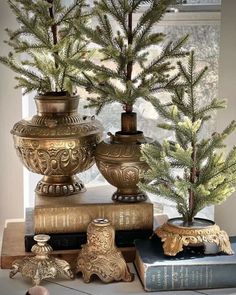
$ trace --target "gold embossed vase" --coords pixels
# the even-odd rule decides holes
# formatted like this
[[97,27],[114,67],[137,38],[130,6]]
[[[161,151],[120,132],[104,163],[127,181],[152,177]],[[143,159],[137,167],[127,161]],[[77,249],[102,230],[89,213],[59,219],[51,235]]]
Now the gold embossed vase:
[[127,203],[146,201],[147,196],[138,186],[141,174],[148,170],[148,166],[146,162],[141,160],[141,154],[140,150],[141,144],[148,142],[151,143],[151,139],[144,136],[143,132],[137,130],[137,120],[136,113],[122,113],[121,122],[122,127],[120,131],[116,132],[114,136],[109,132],[110,137],[101,142],[97,147],[95,153],[96,163],[100,172],[109,183],[117,188],[117,191],[113,194],[112,199],[119,202],[129,202]]
[[78,256],[77,260],[76,273],[83,273],[83,278],[86,283],[89,283],[93,275],[98,276],[103,282],[108,283],[115,281],[121,281],[130,282],[133,280],[134,276],[130,271],[123,257],[121,252],[115,245],[115,230],[114,228],[107,219],[101,219],[99,218],[94,220],[88,225],[87,232],[87,244],[83,245],[81,251]]
[[11,132],[13,135],[15,147],[18,155],[25,166],[31,171],[35,173],[42,174],[43,178],[38,183],[35,189],[36,193],[47,196],[65,196],[85,191],[84,183],[75,175],[90,168],[94,163],[94,151],[96,146],[100,141],[102,136],[103,128],[100,122],[93,117],[85,116],[80,116],[77,111],[79,99],[77,96],[68,96],[64,93],[48,93],[50,94],[35,97],[37,112],[29,121],[24,119],[15,124]]

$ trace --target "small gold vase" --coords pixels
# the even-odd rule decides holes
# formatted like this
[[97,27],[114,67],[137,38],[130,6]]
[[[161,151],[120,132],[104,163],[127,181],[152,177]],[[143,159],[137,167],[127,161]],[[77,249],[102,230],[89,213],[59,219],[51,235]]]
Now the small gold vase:
[[233,252],[227,233],[219,228],[213,221],[201,218],[195,218],[191,226],[184,226],[182,218],[173,218],[168,220],[168,222],[164,224],[160,227],[156,229],[155,233],[162,239],[163,245],[164,254],[170,256],[175,256],[184,249],[184,246],[193,247],[204,246],[204,254],[216,254],[220,252],[231,255]]
[[116,248],[115,243],[115,231],[113,227],[107,219],[96,219],[88,225],[87,234],[87,244],[82,246],[82,248],[77,260],[77,266],[76,271],[77,273],[82,272],[84,281],[89,284],[92,275],[98,276],[103,282],[108,283],[115,281],[123,281],[128,282],[133,281],[134,275],[130,273],[129,269],[120,251]]
[[117,191],[113,194],[112,199],[115,201],[132,203],[133,202],[139,202],[147,200],[147,196],[138,186],[141,174],[148,170],[148,164],[144,161],[140,160],[141,156],[140,148],[142,143],[151,142],[151,139],[148,139],[144,136],[142,131],[137,131],[136,125],[137,125],[136,113],[122,113],[122,130],[115,133],[115,135],[108,133],[110,137],[97,145],[95,155],[97,167],[106,180],[113,186],[117,187]]
[[32,172],[44,175],[42,179],[37,185],[35,190],[37,194],[48,196],[64,196],[78,193],[85,190],[84,184],[77,178],[76,174],[84,171],[90,168],[94,163],[94,153],[96,145],[100,142],[102,136],[103,128],[100,122],[93,117],[84,116],[80,116],[77,111],[79,100],[77,96],[66,96],[65,93],[52,93],[47,95],[38,96],[35,98],[37,110],[37,114],[28,120],[22,120],[15,124],[11,132],[13,135],[15,147],[18,155],[25,166]]

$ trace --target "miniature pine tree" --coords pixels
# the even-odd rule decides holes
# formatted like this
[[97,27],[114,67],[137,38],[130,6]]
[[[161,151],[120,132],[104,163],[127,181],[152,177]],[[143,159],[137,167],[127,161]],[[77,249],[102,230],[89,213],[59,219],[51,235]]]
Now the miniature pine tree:
[[80,30],[81,25],[86,23],[86,17],[84,13],[85,0],[75,0],[74,3],[67,7],[63,5],[61,0],[7,0],[12,11],[15,15],[19,24],[19,28],[14,31],[6,29],[9,39],[6,43],[14,50],[10,52],[8,57],[0,57],[0,61],[18,74],[16,78],[18,82],[16,88],[20,87],[24,88],[24,93],[30,92],[35,90],[39,93],[54,92],[69,92],[70,94],[74,91],[72,82],[69,76],[75,76],[79,74],[79,70],[72,66],[68,61],[78,60],[82,60],[86,52],[86,47],[87,43]]
[[[96,28],[86,27],[84,30],[88,38],[99,47],[99,53],[101,56],[101,64],[94,64],[91,60],[84,63],[77,61],[73,64],[80,68],[91,71],[85,75],[84,85],[89,92],[95,95],[89,98],[89,107],[95,107],[98,114],[106,104],[114,102],[119,102],[127,113],[132,112],[134,104],[139,97],[149,101],[151,93],[170,88],[177,76],[169,77],[169,72],[174,68],[170,63],[170,59],[179,57],[183,55],[182,45],[186,42],[187,37],[182,38],[175,43],[171,41],[165,46],[161,53],[151,60],[149,58],[149,51],[151,47],[159,44],[163,41],[165,37],[163,33],[154,32],[154,26],[160,21],[169,5],[175,1],[171,0],[127,0],[121,1],[107,0],[95,1],[94,14],[97,20],[97,24]],[[137,12],[141,13],[136,25],[134,19],[134,15]],[[146,6],[145,10],[142,14],[139,10],[142,5]],[[113,26],[119,26],[116,32]]]
[[196,88],[208,69],[204,68],[198,72],[195,70],[195,59],[193,51],[189,58],[187,67],[179,61],[178,66],[183,85],[176,88],[169,104],[162,104],[158,99],[153,98],[152,103],[160,115],[166,119],[166,123],[160,125],[158,127],[173,131],[175,137],[174,141],[169,141],[165,140],[162,144],[142,146],[142,154],[143,158],[148,164],[150,168],[144,176],[144,181],[140,186],[144,189],[157,195],[171,200],[176,202],[178,211],[183,218],[185,224],[190,225],[193,221],[194,216],[202,209],[207,206],[221,203],[234,192],[236,181],[236,146],[225,157],[222,151],[226,137],[234,131],[236,127],[236,122],[232,121],[224,130],[222,133],[215,133],[208,138],[202,138],[200,133],[203,126],[207,123],[210,118],[212,111],[225,107],[225,101],[213,98],[210,102],[203,106],[200,101],[196,96]]

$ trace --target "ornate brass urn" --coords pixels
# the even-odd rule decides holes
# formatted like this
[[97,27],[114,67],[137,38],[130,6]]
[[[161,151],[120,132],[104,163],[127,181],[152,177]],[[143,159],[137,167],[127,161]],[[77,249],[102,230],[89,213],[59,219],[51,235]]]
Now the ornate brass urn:
[[28,120],[22,120],[15,124],[11,132],[13,135],[15,147],[18,155],[26,167],[33,172],[44,175],[42,179],[36,186],[36,193],[48,196],[62,196],[74,194],[85,190],[84,185],[75,175],[90,168],[94,163],[94,152],[96,144],[100,142],[103,129],[101,123],[93,117],[84,116],[80,116],[77,111],[79,98],[76,96],[73,97],[67,96],[63,93],[53,93],[48,95],[38,96],[35,98],[37,109],[37,114]]
[[125,202],[138,202],[147,200],[147,195],[139,189],[138,184],[140,180],[140,175],[148,169],[148,165],[140,159],[141,155],[140,148],[141,144],[152,140],[145,138],[142,131],[137,131],[136,125],[137,125],[136,113],[122,113],[122,130],[115,133],[115,135],[108,133],[110,137],[101,142],[97,147],[95,153],[96,163],[101,173],[110,184],[117,187],[117,191],[113,194],[112,198],[114,201]]

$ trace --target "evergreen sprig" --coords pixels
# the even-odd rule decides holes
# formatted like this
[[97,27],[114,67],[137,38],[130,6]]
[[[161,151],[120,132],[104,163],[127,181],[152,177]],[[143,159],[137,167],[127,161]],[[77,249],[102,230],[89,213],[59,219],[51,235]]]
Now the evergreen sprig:
[[[171,89],[176,81],[177,77],[169,77],[169,73],[173,68],[169,60],[185,55],[185,52],[181,49],[187,38],[187,36],[175,42],[171,42],[166,45],[161,53],[152,60],[148,57],[151,46],[155,46],[161,43],[165,38],[164,34],[154,32],[153,27],[160,21],[169,5],[176,1],[170,0],[126,0],[122,1],[108,0],[102,0],[100,1],[95,1],[94,13],[97,24],[96,28],[86,27],[84,31],[88,38],[99,47],[99,53],[101,56],[99,64],[88,61],[84,64],[85,70],[88,70],[84,76],[84,85],[89,92],[95,94],[87,100],[89,100],[88,107],[95,107],[98,113],[105,105],[115,101],[120,103],[126,112],[131,112],[134,104],[137,99],[141,97],[149,101],[150,95],[158,91]],[[134,20],[134,14],[138,12],[140,16],[136,24]],[[139,11],[140,7],[145,4],[146,10],[142,13]],[[75,61],[74,65],[80,68],[82,63]],[[114,26],[118,26],[118,30],[114,31]]]
[[223,156],[222,150],[225,140],[236,128],[236,122],[232,121],[220,134],[216,132],[209,137],[202,139],[200,135],[201,128],[206,124],[215,110],[225,108],[226,104],[224,100],[213,99],[203,106],[196,94],[196,89],[207,70],[206,67],[197,72],[194,52],[191,52],[187,66],[180,62],[178,64],[181,82],[176,88],[169,104],[162,104],[157,98],[153,98],[152,102],[155,108],[166,121],[164,124],[159,124],[159,127],[173,131],[176,140],[171,142],[166,140],[160,146],[146,145],[142,145],[142,157],[148,163],[150,170],[143,175],[145,181],[139,185],[146,190],[173,201],[177,203],[177,209],[182,216],[185,222],[191,224],[195,215],[202,209],[207,206],[222,203],[234,192],[236,183],[236,146],[231,150],[227,156]]
[[11,47],[13,52],[9,53],[8,57],[0,57],[0,62],[6,65],[18,74],[16,78],[17,82],[17,87],[24,87],[24,93],[30,92],[35,90],[39,93],[54,92],[67,92],[71,94],[75,91],[74,83],[71,79],[80,75],[80,69],[73,66],[71,62],[74,60],[82,61],[88,53],[87,47],[87,41],[81,31],[81,25],[85,26],[87,19],[85,9],[85,0],[76,0],[68,7],[62,5],[62,0],[7,0],[12,11],[15,15],[20,27],[14,31],[6,29],[9,39],[6,43]]

